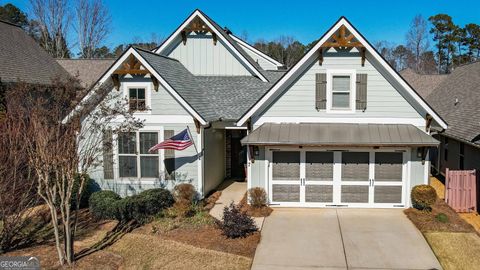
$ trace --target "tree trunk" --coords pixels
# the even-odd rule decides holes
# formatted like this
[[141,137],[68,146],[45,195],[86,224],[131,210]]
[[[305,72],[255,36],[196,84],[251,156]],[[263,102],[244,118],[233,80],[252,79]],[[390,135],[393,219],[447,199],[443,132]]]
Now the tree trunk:
[[61,247],[60,238],[59,228],[58,223],[58,217],[53,203],[51,202],[47,202],[47,204],[49,208],[52,220],[53,230],[54,230],[55,242],[59,260],[60,265],[64,265],[65,261],[65,257]]

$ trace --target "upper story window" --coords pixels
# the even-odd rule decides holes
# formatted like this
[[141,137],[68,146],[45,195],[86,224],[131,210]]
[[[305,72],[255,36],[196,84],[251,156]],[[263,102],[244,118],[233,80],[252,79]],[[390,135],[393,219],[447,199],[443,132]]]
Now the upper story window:
[[327,70],[327,76],[326,107],[326,111],[332,113],[354,113],[356,108],[355,98],[356,94],[356,74],[354,70]]
[[128,98],[129,104],[129,110],[134,111],[145,111],[146,109],[146,89],[144,88],[129,88],[129,94]]
[[351,97],[350,99],[351,91],[351,86],[350,82],[351,78],[350,76],[342,75],[332,75],[332,89],[331,94],[332,100],[331,109],[335,109],[346,110],[350,109],[351,105],[350,103]]

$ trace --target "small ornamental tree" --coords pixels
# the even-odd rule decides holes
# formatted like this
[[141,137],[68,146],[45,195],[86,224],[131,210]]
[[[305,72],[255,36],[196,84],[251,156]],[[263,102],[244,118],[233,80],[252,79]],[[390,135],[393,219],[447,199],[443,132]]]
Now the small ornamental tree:
[[[79,82],[75,79],[58,80],[53,81],[50,86],[19,87],[8,93],[7,100],[8,106],[15,106],[15,110],[22,111],[22,116],[17,120],[23,122],[25,126],[26,157],[29,165],[37,180],[36,184],[38,196],[43,200],[48,207],[50,212],[58,257],[61,265],[67,264],[71,265],[74,261],[74,252],[73,247],[77,225],[77,213],[80,206],[81,195],[85,187],[89,170],[101,164],[103,149],[106,145],[103,140],[105,132],[114,133],[134,130],[142,126],[142,122],[135,119],[119,94],[112,93],[110,85],[95,88],[84,102],[77,104],[76,99],[79,89]],[[75,207],[72,210],[72,200]]]

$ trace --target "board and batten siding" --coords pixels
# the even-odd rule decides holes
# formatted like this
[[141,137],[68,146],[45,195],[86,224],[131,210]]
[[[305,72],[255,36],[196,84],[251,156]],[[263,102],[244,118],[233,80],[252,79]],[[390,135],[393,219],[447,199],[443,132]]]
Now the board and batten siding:
[[248,48],[239,43],[237,43],[253,60],[259,64],[262,69],[267,70],[278,70],[278,67],[274,64],[267,60],[262,56]]
[[[409,103],[369,61],[367,56],[364,67],[361,66],[361,59],[357,53],[351,53],[355,56],[325,56],[322,67],[319,65],[318,61],[314,61],[299,78],[265,109],[257,116],[253,118],[256,123],[263,117],[296,117],[294,118],[309,117],[342,118],[411,118],[413,122],[423,119],[421,114]],[[367,74],[367,107],[365,111],[358,110],[354,113],[328,113],[324,110],[316,111],[315,100],[315,77],[317,73],[326,73],[327,69],[348,70],[356,70],[356,74]]]
[[162,54],[180,61],[192,74],[197,75],[240,76],[245,76],[252,75],[248,69],[244,65],[234,52],[230,50],[222,40],[219,37],[215,46],[211,34],[200,34],[190,33],[187,37],[187,39],[185,46],[180,38],[175,39],[171,48],[167,48]]
[[250,187],[259,187],[264,188],[268,193],[267,182],[268,180],[266,176],[267,171],[268,167],[267,168],[268,161],[266,160],[265,151],[265,147],[260,146],[259,149],[259,155],[255,156],[255,160],[254,163],[250,162],[250,172],[251,174],[249,179],[250,183]]

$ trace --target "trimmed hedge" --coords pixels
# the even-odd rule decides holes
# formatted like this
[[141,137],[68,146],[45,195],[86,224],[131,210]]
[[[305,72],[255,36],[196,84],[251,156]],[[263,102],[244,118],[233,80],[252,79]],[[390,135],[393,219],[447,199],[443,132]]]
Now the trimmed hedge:
[[108,190],[102,190],[104,191],[99,191],[92,194],[89,199],[89,207],[90,211],[96,218],[103,219],[113,219],[117,218],[117,202],[121,200],[121,197],[116,193],[112,191]]
[[122,220],[135,220],[140,222],[144,221],[150,217],[159,213],[165,209],[170,207],[173,205],[174,201],[172,194],[167,190],[160,188],[155,189],[151,189],[141,192],[140,194],[127,197],[121,200],[116,203],[117,207],[117,219]]
[[411,193],[412,206],[417,209],[421,210],[430,211],[432,206],[436,201],[437,199],[437,195],[435,190],[432,186],[421,184],[423,185],[418,185],[413,187]]
[[173,205],[174,201],[172,194],[167,190],[160,188],[146,190],[136,195],[126,197],[122,199],[119,195],[112,191],[101,191],[93,193],[90,199],[90,210],[95,217],[103,219],[116,219],[120,221],[126,221],[135,220],[141,223],[150,217],[159,213],[163,210]]

